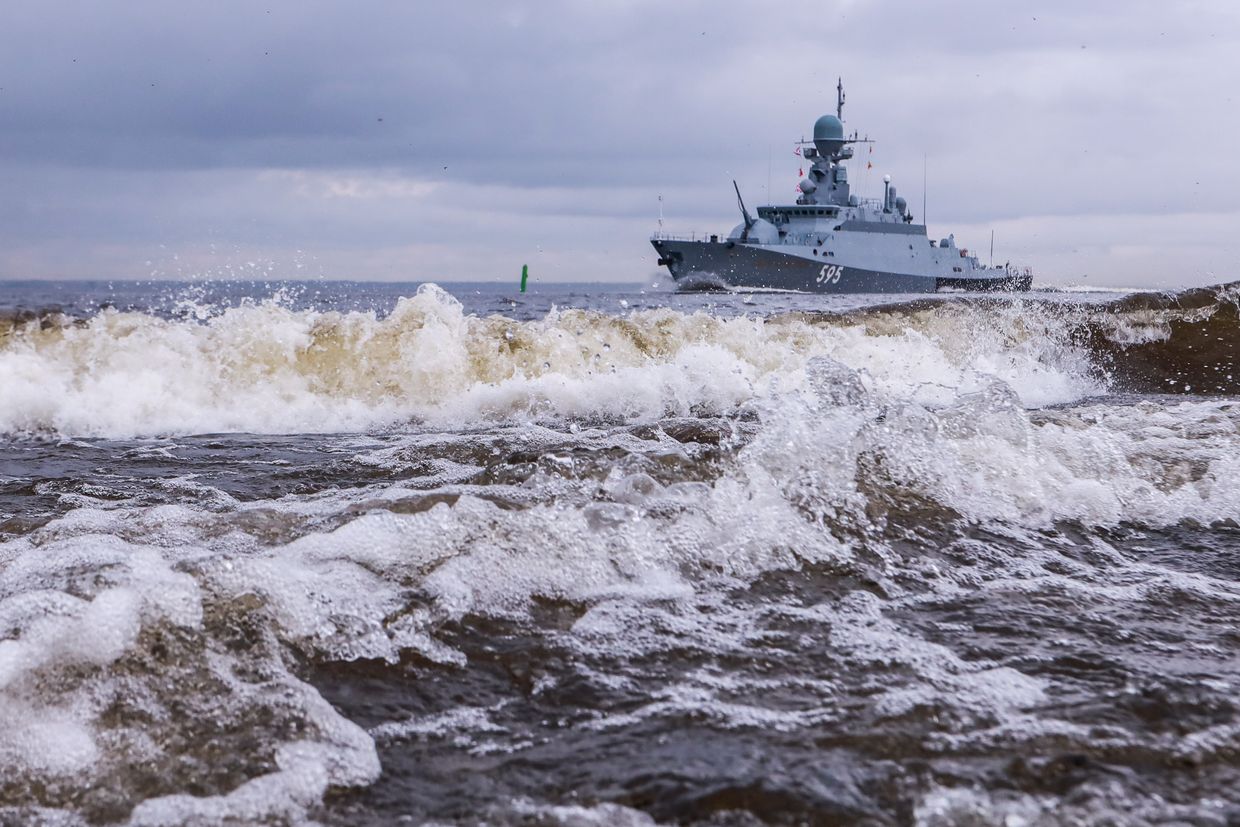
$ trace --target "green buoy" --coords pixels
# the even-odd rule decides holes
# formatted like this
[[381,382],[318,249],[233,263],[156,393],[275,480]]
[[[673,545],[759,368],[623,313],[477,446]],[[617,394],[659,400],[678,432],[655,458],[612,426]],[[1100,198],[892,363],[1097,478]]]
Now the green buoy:
[[526,292],[528,276],[528,265],[523,265],[520,286],[520,292],[522,293]]

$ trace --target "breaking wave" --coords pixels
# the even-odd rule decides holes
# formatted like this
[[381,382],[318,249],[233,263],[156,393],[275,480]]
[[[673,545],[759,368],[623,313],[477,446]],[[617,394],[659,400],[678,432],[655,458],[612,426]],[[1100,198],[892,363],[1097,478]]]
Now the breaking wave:
[[[85,486],[53,517],[26,532],[0,535],[0,800],[24,805],[0,816],[143,824],[297,822],[318,816],[326,796],[378,780],[383,745],[449,736],[463,753],[494,755],[531,749],[541,723],[505,727],[492,719],[544,692],[569,698],[632,694],[564,727],[587,737],[650,720],[708,721],[721,732],[787,732],[813,746],[815,730],[883,732],[863,749],[965,761],[989,748],[1004,756],[1045,741],[1065,750],[1153,751],[1151,767],[1182,759],[1183,738],[1152,742],[1141,729],[1084,727],[1051,706],[1063,677],[995,650],[945,642],[954,621],[926,630],[900,615],[937,600],[1005,607],[1026,593],[1051,607],[1020,641],[1039,641],[1064,604],[1084,618],[1121,603],[1126,618],[1210,606],[1240,606],[1234,581],[1161,567],[1108,544],[1120,529],[1240,523],[1240,406],[1198,394],[1227,388],[1237,321],[1234,286],[1087,306],[1035,300],[926,301],[838,314],[729,319],[657,309],[619,317],[567,309],[530,322],[470,315],[441,289],[426,286],[389,314],[297,312],[268,301],[188,322],[107,310],[85,319],[13,318],[0,333],[0,428],[11,433],[128,437],[156,434],[376,430],[410,422],[429,426],[337,441],[322,489],[286,496],[235,497],[188,475],[166,482],[178,497],[110,496]],[[520,691],[489,706],[466,693],[438,715],[394,716],[366,729],[332,706],[306,677],[310,668],[417,662],[467,675],[471,661],[499,658],[488,640],[471,648],[464,621],[537,623],[558,611],[541,644],[561,654],[508,668]],[[989,797],[958,788],[926,792],[915,805],[918,824],[946,824],[1032,813],[1052,824],[1055,798]],[[645,813],[615,804],[548,805],[518,800],[512,812],[552,823],[650,823]],[[848,785],[816,783],[786,794],[835,796],[844,821],[874,804]],[[1216,722],[1187,710],[1176,722],[1209,747]],[[1109,655],[1145,681],[1148,667],[1124,640]],[[787,596],[755,585],[798,571]],[[795,704],[767,701],[787,686],[810,688]],[[1111,400],[1107,393],[1192,393],[1188,396]],[[714,670],[730,660],[762,669]]]
[[934,300],[834,315],[788,314],[766,318],[721,318],[705,314],[650,309],[619,317],[583,310],[557,310],[534,322],[473,316],[441,289],[427,284],[388,314],[293,311],[271,301],[229,309],[197,322],[106,309],[86,319],[11,317],[0,324],[0,431],[114,437],[227,432],[281,433],[365,430],[408,422],[479,423],[568,418],[639,421],[677,414],[731,412],[753,400],[805,386],[807,361],[824,356],[862,372],[866,386],[890,396],[941,405],[999,378],[1030,408],[1069,402],[1109,391],[1234,392],[1240,383],[1234,370],[1237,288],[1228,286],[1165,296],[1138,295],[1096,307],[1040,301]]

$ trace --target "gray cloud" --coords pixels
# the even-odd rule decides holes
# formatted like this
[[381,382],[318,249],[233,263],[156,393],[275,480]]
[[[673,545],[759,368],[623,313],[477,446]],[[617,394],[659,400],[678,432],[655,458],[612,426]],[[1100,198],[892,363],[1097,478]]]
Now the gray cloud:
[[891,172],[917,209],[924,156],[929,169],[931,230],[983,233],[991,227],[1050,279],[1175,284],[1234,277],[1240,249],[1225,229],[1240,165],[1230,145],[1240,121],[1230,82],[1240,68],[1240,15],[1229,2],[1124,4],[1041,3],[1036,12],[981,0],[947,3],[836,1],[782,15],[751,4],[626,2],[444,3],[223,2],[200,4],[17,1],[0,11],[0,277],[194,275],[258,256],[276,262],[281,275],[298,275],[312,256],[326,275],[378,278],[484,278],[533,253],[561,278],[642,280],[655,270],[646,241],[661,193],[673,229],[721,231],[736,223],[729,182],[735,177],[754,201],[790,199],[797,175],[793,144],[833,102],[836,75],[846,76],[848,124],[876,138],[870,176],[854,164],[854,179],[877,189],[880,172]]

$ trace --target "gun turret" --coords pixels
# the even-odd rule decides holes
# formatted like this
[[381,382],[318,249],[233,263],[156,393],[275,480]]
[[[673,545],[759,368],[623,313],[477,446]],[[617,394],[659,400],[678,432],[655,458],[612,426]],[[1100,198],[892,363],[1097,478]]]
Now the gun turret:
[[749,231],[755,223],[755,219],[749,214],[745,206],[736,181],[734,179],[733,184],[737,195],[739,207],[742,213],[745,229],[742,235],[742,240],[747,240]]

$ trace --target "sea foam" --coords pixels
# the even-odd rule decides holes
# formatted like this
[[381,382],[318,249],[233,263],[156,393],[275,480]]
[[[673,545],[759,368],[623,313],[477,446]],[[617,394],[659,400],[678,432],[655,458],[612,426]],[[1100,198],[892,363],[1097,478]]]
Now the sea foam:
[[424,285],[415,296],[401,300],[391,314],[293,311],[271,301],[229,309],[204,321],[168,319],[108,309],[76,324],[14,326],[0,342],[0,431],[117,438],[217,432],[294,433],[366,430],[404,423],[454,424],[577,418],[636,421],[692,412],[729,412],[755,398],[803,386],[807,360],[824,355],[865,373],[867,381],[885,392],[938,404],[984,385],[988,376],[1010,383],[1024,404],[1035,406],[1074,400],[1100,388],[1086,357],[1073,346],[1064,322],[1021,306],[965,312],[930,309],[908,318],[725,318],[667,310],[635,311],[622,318],[580,309],[553,311],[543,319],[525,322],[466,314],[460,303],[434,285]]

